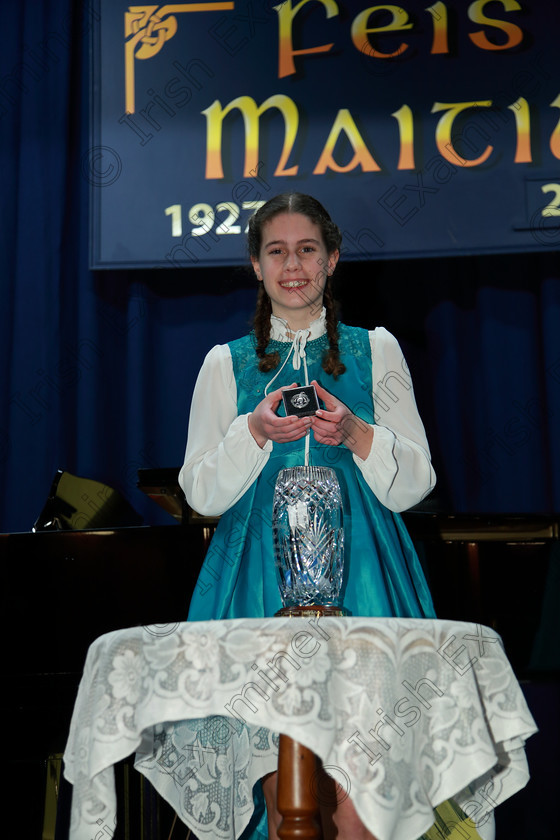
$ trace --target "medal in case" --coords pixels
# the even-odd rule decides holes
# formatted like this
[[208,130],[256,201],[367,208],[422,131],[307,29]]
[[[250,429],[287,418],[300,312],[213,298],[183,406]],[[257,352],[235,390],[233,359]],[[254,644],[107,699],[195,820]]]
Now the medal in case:
[[303,417],[314,415],[319,408],[319,403],[315,387],[316,386],[310,385],[286,389],[282,392],[282,396],[286,413],[288,415]]

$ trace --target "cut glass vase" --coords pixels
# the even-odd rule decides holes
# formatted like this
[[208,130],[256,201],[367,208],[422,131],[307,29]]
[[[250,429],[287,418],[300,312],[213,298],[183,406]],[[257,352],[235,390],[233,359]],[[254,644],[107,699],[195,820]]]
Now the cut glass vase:
[[276,481],[273,506],[273,539],[277,580],[284,608],[303,607],[310,605],[341,607],[341,592],[343,580],[344,546],[342,498],[336,473],[331,468],[310,466],[300,466],[280,471]]

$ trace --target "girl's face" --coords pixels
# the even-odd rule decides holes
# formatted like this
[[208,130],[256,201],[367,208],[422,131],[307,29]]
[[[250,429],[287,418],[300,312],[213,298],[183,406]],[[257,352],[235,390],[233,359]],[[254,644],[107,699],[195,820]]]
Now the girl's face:
[[285,212],[274,217],[263,225],[261,250],[258,258],[252,258],[252,263],[258,279],[262,281],[271,301],[273,314],[287,321],[291,328],[298,329],[306,327],[320,315],[327,276],[332,273],[339,257],[338,250],[328,255],[323,239],[320,227],[303,214]]

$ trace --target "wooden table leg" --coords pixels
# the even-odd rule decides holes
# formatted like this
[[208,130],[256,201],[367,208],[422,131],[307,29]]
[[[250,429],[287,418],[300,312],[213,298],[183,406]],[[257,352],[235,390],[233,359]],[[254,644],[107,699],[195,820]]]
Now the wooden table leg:
[[318,804],[313,793],[313,777],[317,768],[317,759],[313,752],[287,736],[280,735],[279,745],[277,807],[282,819],[277,832],[281,840],[320,840],[321,831],[315,818],[318,812]]

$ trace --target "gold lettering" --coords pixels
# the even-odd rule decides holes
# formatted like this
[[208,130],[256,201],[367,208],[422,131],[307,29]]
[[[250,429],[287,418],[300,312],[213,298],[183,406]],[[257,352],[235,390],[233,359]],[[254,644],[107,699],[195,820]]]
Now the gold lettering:
[[[376,58],[389,58],[402,55],[409,45],[405,43],[401,43],[397,50],[390,53],[383,53],[371,47],[368,37],[369,33],[396,31],[411,29],[413,25],[409,21],[407,12],[399,6],[391,5],[383,5],[369,8],[358,14],[352,23],[351,36],[355,47],[361,52],[367,55],[371,55]],[[373,27],[367,27],[369,18],[377,11],[386,10],[392,14],[392,20],[389,24]]]
[[432,112],[448,111],[439,120],[436,130],[436,145],[441,155],[448,161],[455,165],[460,165],[464,167],[473,167],[481,164],[489,157],[493,150],[492,146],[488,145],[485,150],[478,158],[470,160],[462,157],[455,151],[454,140],[465,139],[465,130],[459,137],[455,136],[452,141],[453,124],[457,116],[464,111],[471,108],[490,107],[493,102],[489,100],[480,102],[442,103],[433,103]]
[[[294,18],[298,13],[310,0],[302,0],[293,8],[291,0],[285,0],[278,5],[274,7],[279,19],[279,68],[278,72],[279,78],[283,78],[296,72],[293,56],[298,55],[314,54],[331,51],[333,43],[305,49],[294,50],[293,46],[292,27]],[[334,0],[319,0],[325,8],[327,20],[338,14],[338,7]]]
[[[327,168],[340,173],[348,172],[360,165],[363,172],[380,171],[380,168],[367,149],[355,123],[348,109],[341,109],[338,113],[322,153],[312,174],[324,174]],[[345,133],[354,150],[354,155],[351,161],[346,165],[340,165],[334,160],[333,153],[337,142],[342,132]]]
[[513,111],[516,123],[517,137],[517,145],[514,163],[521,163],[532,162],[530,127],[530,110],[526,98],[520,97],[516,102],[508,106],[509,110]]
[[449,52],[448,45],[448,19],[447,8],[443,2],[437,2],[425,10],[432,15],[433,21],[433,36],[431,54],[446,54]]
[[398,121],[400,140],[400,153],[398,165],[398,170],[409,169],[415,169],[414,150],[414,126],[412,110],[408,105],[403,105],[400,109],[391,115]]
[[516,11],[521,10],[520,4],[514,0],[477,0],[468,7],[468,17],[475,23],[486,25],[499,29],[506,33],[507,39],[505,44],[499,45],[491,42],[483,31],[479,31],[474,33],[469,33],[469,37],[474,44],[478,47],[485,50],[501,50],[510,49],[520,44],[523,39],[523,30],[514,24],[507,22],[486,17],[484,13],[484,8],[488,2],[500,2],[506,11]]
[[[560,159],[560,119],[553,131],[550,140],[550,148],[552,153],[555,158]],[[560,108],[560,93],[551,103],[551,107]]]
[[292,176],[298,173],[298,165],[286,169],[286,165],[293,148],[299,125],[299,113],[296,104],[285,94],[276,94],[268,98],[258,108],[254,99],[248,96],[240,96],[233,100],[223,108],[219,100],[215,100],[203,113],[207,120],[207,149],[206,178],[224,178],[222,155],[223,120],[233,109],[237,109],[242,113],[245,130],[245,159],[243,177],[250,177],[259,164],[259,118],[269,108],[275,108],[279,110],[284,120],[284,141],[281,155],[274,176]]

